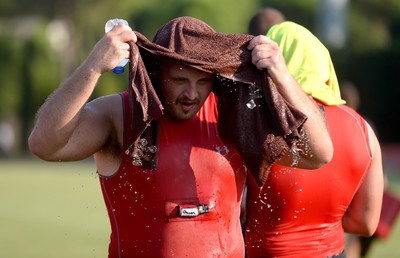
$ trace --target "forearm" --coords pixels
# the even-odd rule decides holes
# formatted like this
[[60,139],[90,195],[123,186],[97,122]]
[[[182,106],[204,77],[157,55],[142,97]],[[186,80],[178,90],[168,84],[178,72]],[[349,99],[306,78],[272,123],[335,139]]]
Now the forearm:
[[64,146],[69,140],[77,126],[80,116],[81,111],[91,95],[100,76],[99,72],[95,71],[85,62],[49,97],[40,109],[36,118],[35,125],[29,138],[29,146],[32,152],[37,155],[44,158],[48,156]]
[[249,42],[248,50],[252,50],[252,62],[259,70],[267,69],[279,92],[288,103],[298,110],[304,113],[308,118],[303,127],[304,137],[302,137],[303,144],[298,146],[301,152],[294,153],[290,153],[284,157],[279,162],[280,165],[292,166],[294,164],[301,168],[308,169],[313,169],[318,168],[330,161],[333,155],[333,147],[326,124],[324,116],[312,99],[301,89],[297,82],[290,73],[287,67],[281,51],[275,42],[263,36],[257,36]]
[[306,115],[307,119],[302,128],[304,135],[302,141],[304,145],[302,148],[302,157],[300,167],[312,169],[318,168],[330,161],[333,155],[333,148],[326,122],[324,114],[312,98],[303,91],[293,77],[288,73],[276,77],[275,81],[278,90],[285,100],[291,105]]

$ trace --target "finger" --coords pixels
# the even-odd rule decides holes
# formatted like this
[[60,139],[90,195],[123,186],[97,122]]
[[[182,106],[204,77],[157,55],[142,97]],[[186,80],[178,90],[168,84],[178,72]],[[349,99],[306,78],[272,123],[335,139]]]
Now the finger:
[[124,31],[128,30],[132,31],[132,28],[129,26],[123,24],[119,24],[115,26],[107,33],[116,33],[114,34],[122,33]]
[[255,62],[254,63],[254,64],[259,70],[268,69],[270,62],[268,59],[260,59]]
[[131,41],[136,42],[137,40],[136,34],[134,32],[131,27],[122,24],[118,24],[118,25],[108,32],[107,34],[117,37],[119,37],[120,40],[124,42],[127,42]]
[[255,43],[256,39],[254,38],[251,40],[250,41],[247,47],[248,50],[253,50],[256,45],[256,41]]
[[248,49],[250,50],[254,49],[257,46],[262,44],[266,44],[270,43],[271,40],[265,36],[261,35],[255,37],[249,42]]
[[270,47],[266,45],[258,45],[253,49],[252,54],[252,60],[253,58],[256,62],[257,61],[261,59],[269,58],[273,53]]
[[121,41],[126,42],[135,42],[137,41],[137,37],[135,33],[131,30],[126,30],[122,32],[119,36]]
[[129,59],[130,57],[130,52],[128,51],[126,51],[125,55],[125,59]]
[[123,50],[129,51],[130,49],[130,45],[127,43],[123,43],[122,45],[121,43],[120,49]]

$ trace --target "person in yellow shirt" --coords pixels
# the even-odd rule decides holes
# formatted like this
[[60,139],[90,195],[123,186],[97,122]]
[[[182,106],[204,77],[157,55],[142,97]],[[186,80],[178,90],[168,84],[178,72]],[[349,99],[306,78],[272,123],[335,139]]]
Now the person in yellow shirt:
[[277,165],[273,165],[268,178],[263,187],[258,187],[252,176],[248,176],[245,232],[246,252],[248,257],[345,257],[345,232],[368,236],[372,235],[377,227],[381,209],[383,189],[383,172],[380,145],[373,130],[361,115],[354,110],[345,105],[345,101],[341,98],[338,80],[328,51],[318,39],[307,29],[296,23],[285,21],[270,28],[266,36],[259,35],[254,39],[269,45],[269,38],[277,43],[285,59],[288,69],[304,91],[311,97],[325,115],[330,134],[334,147],[334,155],[332,161],[317,170],[300,169]]

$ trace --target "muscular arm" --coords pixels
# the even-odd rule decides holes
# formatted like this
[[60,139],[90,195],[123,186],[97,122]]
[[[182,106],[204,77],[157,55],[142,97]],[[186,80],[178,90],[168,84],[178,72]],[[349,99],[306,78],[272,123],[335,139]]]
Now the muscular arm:
[[96,45],[88,57],[82,64],[46,101],[40,109],[33,129],[29,138],[29,147],[33,154],[44,160],[55,161],[66,161],[83,159],[95,153],[108,141],[113,129],[112,114],[116,112],[110,104],[113,98],[100,98],[90,103],[87,103],[101,75],[110,70],[118,64],[121,59],[129,57],[129,45],[125,42],[132,41],[136,41],[136,37],[132,30],[126,26],[118,26],[105,35]]
[[371,236],[375,231],[379,221],[381,209],[384,184],[382,161],[380,145],[375,134],[370,126],[368,124],[368,129],[372,158],[371,165],[363,182],[353,198],[342,220],[344,230],[347,232],[367,236]]
[[304,134],[305,145],[298,147],[302,149],[299,156],[289,153],[278,162],[280,165],[291,166],[296,163],[298,167],[306,169],[316,169],[327,163],[331,160],[333,153],[333,148],[327,127],[324,115],[312,99],[303,91],[287,68],[284,58],[277,44],[270,39],[264,36],[257,36],[251,40],[248,47],[252,52],[252,62],[259,69],[267,69],[278,90],[285,100],[297,109],[305,114],[308,118],[303,127]]

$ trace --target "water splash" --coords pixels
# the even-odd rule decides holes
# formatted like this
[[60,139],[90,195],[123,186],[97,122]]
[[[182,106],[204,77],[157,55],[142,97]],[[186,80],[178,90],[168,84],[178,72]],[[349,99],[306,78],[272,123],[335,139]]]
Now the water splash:
[[256,106],[256,105],[253,99],[251,99],[247,104],[246,102],[246,106],[250,109],[254,109]]
[[293,167],[298,166],[300,159],[301,159],[300,154],[302,150],[299,148],[294,147],[290,149],[290,151],[292,155],[293,160],[291,166]]

